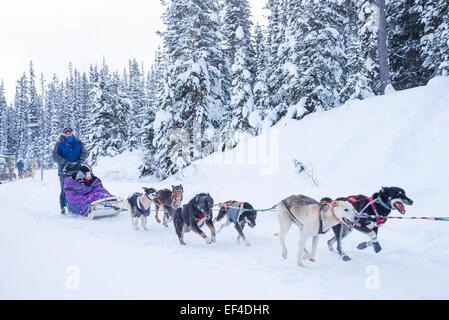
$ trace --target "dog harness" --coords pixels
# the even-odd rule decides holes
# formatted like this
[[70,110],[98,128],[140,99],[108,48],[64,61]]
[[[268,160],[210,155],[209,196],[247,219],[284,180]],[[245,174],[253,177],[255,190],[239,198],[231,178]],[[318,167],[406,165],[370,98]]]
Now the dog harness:
[[[328,230],[324,231],[323,230],[322,213],[323,209],[330,204],[327,203],[323,205],[321,205],[319,215],[319,224],[320,222],[319,229],[319,234],[323,234],[328,233],[326,232],[330,230],[330,227]],[[346,225],[346,223],[342,221],[336,216],[334,211],[332,207],[332,214],[336,220],[340,223],[342,223]],[[331,201],[330,203],[332,203]]]
[[391,209],[388,205],[384,203],[380,196],[375,199],[370,197],[359,199],[354,198],[353,196],[350,196],[346,198],[352,203],[358,202],[364,200],[370,200],[368,204],[359,212],[359,215],[367,215],[366,217],[361,217],[364,218],[368,218],[368,215],[364,212],[365,209],[370,206],[373,210],[376,216],[376,221],[378,226],[386,222],[386,219],[381,218],[385,216],[383,216],[378,213],[374,203],[378,203],[388,210],[392,210]]
[[227,213],[229,218],[230,218],[230,221],[234,223],[238,223],[239,222],[238,219],[243,210],[243,203],[233,203],[229,208]]
[[131,206],[135,206],[142,214],[148,214],[150,211],[150,205],[146,210],[140,201],[140,197],[143,195],[140,193],[134,193],[128,200],[131,205]]
[[[298,224],[302,227],[303,225],[292,213],[290,210],[290,208],[285,201],[286,200],[282,200],[282,202],[286,208],[292,219]],[[321,222],[322,224],[321,220],[321,216],[320,219],[320,230],[321,228]]]

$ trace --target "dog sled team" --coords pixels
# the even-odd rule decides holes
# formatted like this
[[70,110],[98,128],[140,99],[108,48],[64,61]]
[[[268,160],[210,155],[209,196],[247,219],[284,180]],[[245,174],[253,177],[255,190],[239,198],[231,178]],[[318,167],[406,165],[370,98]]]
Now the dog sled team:
[[[319,236],[332,229],[333,236],[327,243],[329,251],[338,253],[343,261],[352,260],[342,249],[342,240],[354,229],[363,233],[369,237],[368,241],[360,243],[357,247],[363,250],[371,245],[376,253],[380,251],[381,247],[377,237],[379,228],[385,224],[388,216],[394,209],[405,215],[405,205],[412,205],[413,201],[407,197],[405,191],[398,187],[383,187],[370,197],[363,195],[354,195],[335,199],[323,198],[319,201],[303,195],[292,195],[282,200],[275,205],[279,224],[279,231],[275,234],[280,240],[282,258],[287,259],[287,249],[285,243],[285,237],[294,223],[299,228],[300,232],[297,256],[297,266],[304,266],[305,259],[314,262],[318,243]],[[135,193],[123,202],[123,208],[129,211],[134,228],[138,230],[138,220],[141,219],[141,226],[146,230],[147,219],[150,214],[152,204],[154,204],[156,212],[155,218],[159,223],[158,210],[163,209],[163,223],[166,227],[168,222],[173,221],[175,231],[181,245],[186,245],[184,238],[185,233],[191,231],[201,236],[208,244],[216,241],[216,233],[215,224],[226,217],[226,221],[218,228],[219,233],[225,226],[233,225],[237,233],[237,242],[243,241],[247,245],[251,245],[242,231],[247,223],[253,229],[256,225],[257,210],[248,202],[231,201],[215,204],[213,199],[209,193],[200,193],[196,195],[186,204],[182,205],[184,188],[181,184],[170,189],[157,190],[153,188],[144,188],[144,193]],[[213,218],[213,209],[216,205],[220,208],[217,217]],[[309,239],[313,240],[310,253],[305,247]],[[210,230],[210,237],[201,229],[205,224]],[[336,242],[336,250],[333,248]]]
[[[243,241],[247,245],[251,245],[243,231],[246,223],[253,229],[256,225],[257,212],[270,210],[256,210],[250,203],[231,200],[216,204],[209,193],[200,193],[196,195],[185,204],[182,204],[184,191],[183,185],[174,186],[170,189],[157,190],[153,188],[145,188],[143,193],[135,192],[124,201],[110,194],[103,186],[100,179],[94,175],[90,166],[83,164],[88,154],[80,140],[74,137],[71,128],[65,128],[53,151],[53,157],[59,165],[58,173],[61,184],[61,193],[60,197],[61,213],[66,213],[66,206],[69,213],[87,218],[96,217],[99,210],[109,210],[114,216],[123,211],[129,212],[134,229],[138,230],[139,218],[141,222],[141,227],[147,231],[147,221],[154,203],[156,221],[160,223],[159,211],[162,210],[162,223],[166,228],[169,222],[173,222],[175,231],[181,245],[186,245],[183,235],[191,230],[201,236],[208,244],[216,241],[216,233],[215,224],[226,217],[226,221],[219,227],[218,232],[232,224],[237,232],[237,242]],[[333,236],[327,243],[329,251],[338,253],[344,262],[352,259],[342,249],[342,240],[354,229],[367,235],[370,240],[360,243],[356,248],[363,249],[372,246],[376,253],[382,249],[377,237],[379,228],[384,225],[389,215],[394,209],[405,215],[405,206],[414,204],[401,187],[383,187],[370,197],[363,195],[354,195],[332,199],[326,197],[318,201],[304,195],[292,195],[278,202],[272,209],[276,208],[280,231],[274,234],[279,237],[282,257],[287,259],[287,250],[284,238],[294,223],[300,230],[297,257],[297,265],[304,266],[304,260],[315,261],[319,236],[332,229]],[[217,217],[213,218],[213,209],[216,205],[220,208]],[[210,237],[201,229],[204,224],[210,229]],[[305,248],[309,238],[313,244],[310,252]],[[334,247],[336,242],[336,252]]]

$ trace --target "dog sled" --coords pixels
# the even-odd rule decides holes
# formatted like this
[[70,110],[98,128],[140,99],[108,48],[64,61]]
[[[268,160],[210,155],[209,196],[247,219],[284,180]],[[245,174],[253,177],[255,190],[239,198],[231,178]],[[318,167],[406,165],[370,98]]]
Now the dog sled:
[[64,190],[66,198],[66,204],[69,215],[81,217],[88,220],[116,216],[121,212],[125,210],[118,205],[123,200],[113,195],[103,187],[102,182],[98,177],[94,176],[91,167],[85,164],[69,168],[64,168],[63,172],[64,178]]

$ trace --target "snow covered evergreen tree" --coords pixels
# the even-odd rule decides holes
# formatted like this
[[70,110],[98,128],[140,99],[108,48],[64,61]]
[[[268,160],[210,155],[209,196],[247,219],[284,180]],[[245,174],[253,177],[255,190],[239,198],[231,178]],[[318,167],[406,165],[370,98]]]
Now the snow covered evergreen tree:
[[220,29],[219,8],[215,0],[172,0],[163,16],[167,29],[162,34],[168,58],[168,69],[165,78],[165,90],[160,109],[156,115],[155,128],[157,153],[155,157],[155,166],[160,170],[158,174],[159,178],[163,178],[187,165],[192,161],[203,156],[203,148],[211,142],[212,138],[208,133],[214,128],[213,121],[219,120],[222,115],[223,100],[221,78],[222,80],[221,65],[223,61],[223,53],[221,48],[222,34]]
[[30,160],[40,160],[42,147],[40,120],[42,116],[42,102],[37,92],[35,81],[35,76],[34,72],[33,63],[30,61],[29,82],[28,93],[29,95],[26,120],[27,136],[26,158]]
[[4,84],[3,79],[0,84],[0,153],[8,151],[7,131],[8,125],[8,107],[5,95],[4,86]]
[[370,81],[364,58],[364,54],[361,43],[358,39],[354,39],[346,51],[347,60],[345,68],[345,74],[347,74],[347,78],[345,79],[344,86],[339,95],[342,103],[346,102],[348,100],[359,99],[363,99],[373,95],[374,94],[370,86]]
[[287,25],[288,13],[286,5],[288,0],[268,0],[266,6],[270,13],[268,17],[267,38],[267,83],[272,102],[272,105],[276,114],[276,122],[286,114],[287,110],[287,104],[283,99],[280,90],[281,87],[284,82],[285,72],[284,66],[287,58],[283,49],[285,42],[285,29]]
[[421,0],[418,9],[424,29],[422,39],[421,37],[422,54],[424,61],[423,65],[428,74],[428,79],[436,75],[449,75],[449,2],[445,0],[441,0],[427,1]]
[[253,87],[256,69],[255,60],[255,54],[252,41],[250,13],[249,3],[245,0],[225,0],[225,13],[223,21],[223,29],[226,37],[225,46],[225,51],[231,66],[230,79],[231,83],[230,92],[230,102],[227,106],[220,130],[227,148],[233,147],[239,140],[233,134],[250,129],[249,116],[254,110],[253,91]]
[[28,98],[28,94],[27,79],[24,73],[21,78],[17,81],[16,90],[14,101],[15,112],[14,116],[16,120],[16,126],[15,126],[12,134],[15,138],[15,143],[11,146],[14,148],[14,152],[19,158],[23,159],[26,157],[28,141],[27,129],[27,113],[29,102]]
[[297,27],[299,31],[295,40],[295,44],[298,48],[295,52],[298,76],[297,93],[290,96],[299,96],[301,100],[296,102],[292,100],[291,105],[295,106],[298,117],[305,107],[307,113],[319,110],[328,110],[340,104],[337,96],[342,87],[342,76],[345,63],[344,50],[344,27],[343,22],[344,18],[343,9],[339,0],[318,1],[304,0],[298,10]]
[[380,70],[378,54],[378,31],[379,11],[373,0],[356,0],[356,4],[358,13],[359,26],[358,28],[359,32],[358,36],[361,42],[364,53],[364,58],[368,73],[371,90],[376,94],[381,94],[380,77]]
[[133,150],[139,148],[142,142],[141,141],[143,125],[148,107],[148,101],[145,89],[143,72],[141,71],[136,59],[134,59],[129,61],[129,80],[127,91],[131,105],[130,116],[127,122],[129,127],[129,134],[128,149]]
[[230,105],[228,111],[229,113],[225,119],[225,133],[240,131],[244,132],[250,129],[249,116],[254,110],[253,89],[253,74],[250,67],[255,62],[248,59],[249,54],[244,43],[243,28],[238,27],[236,31],[237,35],[236,39],[240,39],[240,42],[236,40],[235,41],[236,50],[234,54],[234,62],[231,67],[232,75],[232,89]]
[[266,45],[267,47],[266,39],[263,33],[262,27],[258,24],[255,29],[255,60],[256,74],[255,83],[253,88],[254,110],[252,114],[250,115],[249,120],[251,127],[255,129],[257,134],[262,128],[269,127],[277,120],[272,115],[270,111],[271,109],[271,102],[268,85],[267,68],[267,54]]
[[234,65],[237,52],[240,48],[244,48],[245,54],[245,59],[244,63],[250,67],[249,71],[253,76],[255,72],[255,68],[254,64],[255,54],[252,41],[251,28],[252,30],[252,23],[250,19],[251,16],[249,4],[247,0],[225,0],[225,12],[223,20],[223,32],[225,36],[225,50],[226,54],[230,59],[230,64]]
[[165,64],[164,53],[159,47],[155,54],[155,60],[147,77],[147,90],[148,102],[147,111],[145,115],[142,131],[142,143],[144,156],[142,164],[140,168],[141,175],[150,175],[157,171],[154,166],[154,159],[156,151],[154,141],[155,134],[154,123],[157,110],[158,111],[162,98],[162,93],[164,92],[163,81],[162,77],[166,74],[167,65]]
[[419,86],[424,84],[426,80],[426,74],[422,69],[423,61],[421,53],[421,49],[420,40],[423,34],[423,25],[420,20],[420,15],[418,11],[418,0],[391,0],[387,2],[387,7],[389,55],[392,85],[395,89],[400,90]]
[[90,114],[90,123],[89,130],[87,134],[87,144],[90,151],[89,160],[92,163],[96,163],[98,156],[114,156],[122,152],[127,148],[126,144],[128,136],[127,125],[127,115],[130,109],[130,101],[126,94],[119,77],[116,72],[111,76],[109,68],[103,59],[102,69],[97,73],[96,68],[91,68],[91,80],[92,82],[91,95],[92,102]]

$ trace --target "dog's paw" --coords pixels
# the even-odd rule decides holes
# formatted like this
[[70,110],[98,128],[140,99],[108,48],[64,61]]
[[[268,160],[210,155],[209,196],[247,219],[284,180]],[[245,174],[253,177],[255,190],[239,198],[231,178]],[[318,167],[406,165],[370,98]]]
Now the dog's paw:
[[209,238],[207,237],[205,238],[204,238],[207,244],[211,244],[212,242],[213,241]]
[[361,250],[362,250],[368,247],[369,245],[369,243],[367,242],[363,242],[361,243],[356,247]]
[[376,253],[380,252],[382,249],[379,243],[376,241],[377,242],[373,242],[373,248],[375,252]]
[[245,245],[249,247],[250,246],[252,245],[248,242],[245,242]]
[[214,236],[215,237],[211,237],[211,241],[214,242],[216,242],[216,237]]

